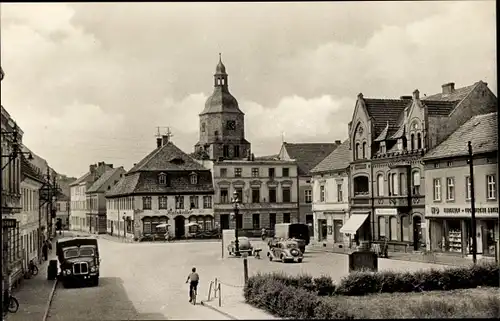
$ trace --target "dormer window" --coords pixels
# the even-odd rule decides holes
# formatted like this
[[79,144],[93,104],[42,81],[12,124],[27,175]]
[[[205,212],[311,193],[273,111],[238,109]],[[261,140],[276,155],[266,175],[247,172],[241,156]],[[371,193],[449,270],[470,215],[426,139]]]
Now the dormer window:
[[190,183],[194,185],[197,184],[198,180],[197,174],[193,172],[193,173],[190,174]]
[[386,143],[384,142],[380,142],[380,153],[385,154],[386,152]]
[[167,175],[164,173],[160,173],[158,176],[158,180],[160,185],[166,185],[167,181]]
[[400,137],[397,141],[397,149],[399,150],[403,150],[403,141]]

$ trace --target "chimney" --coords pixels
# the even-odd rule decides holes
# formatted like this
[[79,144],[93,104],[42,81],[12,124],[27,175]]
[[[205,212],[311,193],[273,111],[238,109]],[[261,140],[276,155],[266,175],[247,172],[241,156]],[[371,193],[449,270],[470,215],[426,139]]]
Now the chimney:
[[404,95],[405,96],[400,96],[400,99],[403,100],[411,100],[412,98],[412,96]]
[[160,148],[162,145],[162,138],[158,137],[156,140],[157,146],[157,148]]
[[357,96],[358,99],[363,99],[363,94],[361,93],[360,92]]
[[167,144],[169,141],[170,135],[162,135],[162,146]]
[[90,165],[89,168],[89,172],[94,173],[97,167],[97,165]]
[[253,153],[251,155],[251,161],[255,161],[255,157]]
[[442,86],[442,93],[445,94],[450,94],[454,92],[455,90],[454,85],[455,87],[455,83],[451,82],[450,83],[444,84]]
[[419,98],[419,92],[417,88],[413,93],[413,98],[414,100],[418,100]]
[[339,140],[335,140],[335,144],[340,145],[341,143],[341,141]]

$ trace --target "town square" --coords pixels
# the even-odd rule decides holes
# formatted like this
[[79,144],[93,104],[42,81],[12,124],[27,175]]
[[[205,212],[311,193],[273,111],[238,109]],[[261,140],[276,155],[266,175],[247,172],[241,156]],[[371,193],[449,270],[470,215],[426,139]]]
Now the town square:
[[[495,31],[496,15],[493,1],[451,1],[443,2],[137,3],[2,3],[1,127],[2,279],[3,320],[203,320],[304,318],[308,319],[490,317],[495,311],[500,255],[498,188],[498,105]],[[394,304],[401,292],[401,304]]]

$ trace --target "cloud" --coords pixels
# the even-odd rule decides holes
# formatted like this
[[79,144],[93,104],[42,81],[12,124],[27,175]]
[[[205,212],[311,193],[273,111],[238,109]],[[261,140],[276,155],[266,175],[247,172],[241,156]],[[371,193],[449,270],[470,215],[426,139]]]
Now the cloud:
[[397,97],[411,93],[415,88],[428,95],[440,91],[442,83],[453,81],[458,88],[484,79],[496,93],[496,42],[494,1],[434,2],[271,3],[261,4],[239,3],[158,3],[142,4],[102,3],[2,4],[2,66],[6,73],[2,86],[2,104],[23,128],[25,143],[60,172],[75,175],[83,175],[89,164],[104,160],[129,168],[155,147],[156,126],[170,126],[175,135],[173,141],[189,153],[198,139],[199,114],[212,90],[217,53],[221,51],[229,74],[230,89],[246,116],[246,133],[256,155],[278,153],[283,131],[288,142],[316,142],[342,140],[347,137],[347,124],[351,118],[357,93],[362,92],[367,97]]

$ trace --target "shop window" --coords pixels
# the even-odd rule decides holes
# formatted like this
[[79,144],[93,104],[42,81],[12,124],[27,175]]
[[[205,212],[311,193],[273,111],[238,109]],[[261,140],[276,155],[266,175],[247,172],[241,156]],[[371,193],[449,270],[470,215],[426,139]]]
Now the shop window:
[[379,216],[378,219],[379,236],[379,240],[382,240],[386,238],[386,221],[384,216]]
[[[188,232],[191,233],[196,233],[198,226],[196,225],[191,225],[190,227],[189,225]],[[189,223],[193,223],[198,224],[197,219],[197,217],[195,216],[191,216],[189,219]]]
[[252,225],[254,230],[260,229],[260,215],[258,214],[253,214],[252,217]]
[[144,218],[143,221],[143,234],[151,234],[151,222],[149,218]]
[[397,241],[398,239],[398,220],[395,216],[391,216],[391,217],[389,220],[389,227],[391,230],[391,241]]
[[462,252],[462,237],[461,220],[447,220],[448,230],[448,248],[450,252],[455,252],[459,253]]
[[382,174],[378,174],[380,175],[377,175],[377,196],[384,196],[384,178]]
[[454,182],[454,178],[450,177],[448,177],[447,179],[446,177],[447,187],[447,200],[449,201],[453,201],[455,196]]
[[409,216],[407,215],[405,215],[401,217],[401,240],[404,241],[410,241],[409,233],[410,231],[410,227]]
[[486,220],[485,223],[484,229],[484,233],[485,245],[483,245],[483,251],[485,255],[495,255],[495,243],[496,245],[495,238],[495,220]]
[[496,179],[495,175],[488,175],[486,176],[487,180],[487,195],[488,199],[496,199]]
[[434,201],[441,201],[441,181],[438,177],[437,179],[433,179],[433,197]]
[[205,222],[205,218],[203,216],[199,216],[197,217],[198,231],[201,230],[206,230],[205,227],[206,227]]

